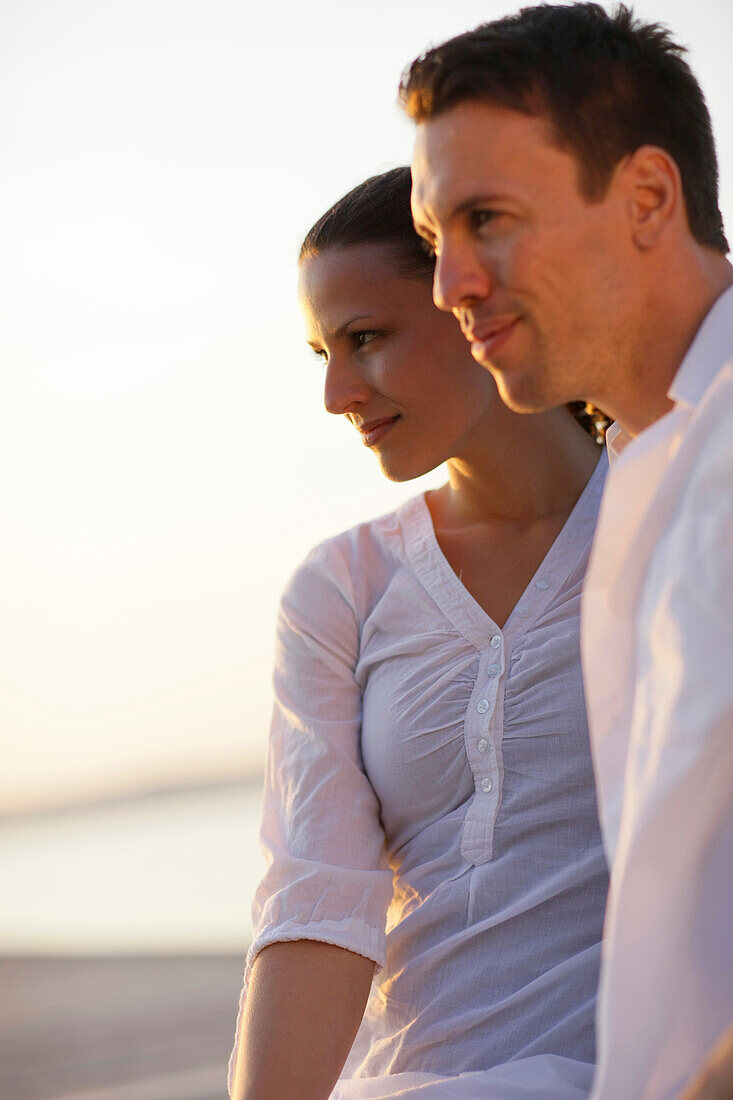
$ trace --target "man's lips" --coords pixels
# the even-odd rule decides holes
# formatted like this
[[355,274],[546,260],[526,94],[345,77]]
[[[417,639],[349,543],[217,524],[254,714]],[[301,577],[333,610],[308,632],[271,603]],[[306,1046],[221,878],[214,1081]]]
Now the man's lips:
[[356,426],[361,435],[364,443],[368,447],[372,447],[388,433],[399,418],[399,414],[392,417],[373,420]]
[[464,334],[471,345],[472,355],[480,362],[491,359],[509,338],[520,320],[517,316],[496,322],[489,325],[464,328]]

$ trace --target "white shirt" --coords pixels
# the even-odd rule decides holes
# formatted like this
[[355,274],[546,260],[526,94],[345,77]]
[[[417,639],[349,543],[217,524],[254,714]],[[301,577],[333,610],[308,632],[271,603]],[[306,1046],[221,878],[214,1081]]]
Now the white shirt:
[[599,1063],[593,1096],[599,1100],[661,1100],[676,1096],[733,1017],[733,463],[733,288],[719,299],[700,329],[669,390],[675,408],[631,442],[617,428],[610,439],[611,468],[583,600],[583,657],[601,821],[612,871],[598,1019]]
[[276,702],[267,769],[262,841],[269,865],[254,902],[255,935],[247,964],[265,945],[284,940],[315,938],[373,958],[378,968],[365,1016],[334,1098],[397,1096],[587,1097],[594,1058],[594,1011],[607,874],[597,816],[579,654],[579,599],[607,465],[602,457],[575,509],[502,630],[469,595],[439,549],[424,496],[416,498],[398,511],[324,543],[307,558],[282,598],[275,675]]

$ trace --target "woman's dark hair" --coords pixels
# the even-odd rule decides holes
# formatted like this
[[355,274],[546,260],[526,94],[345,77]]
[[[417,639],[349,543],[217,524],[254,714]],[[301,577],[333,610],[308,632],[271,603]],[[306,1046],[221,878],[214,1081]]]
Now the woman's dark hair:
[[[313,226],[306,235],[299,252],[299,262],[312,258],[329,249],[371,244],[387,246],[392,252],[396,270],[405,277],[432,280],[436,259],[415,231],[410,208],[411,174],[409,167],[399,167],[369,178],[357,186],[334,204]],[[585,430],[599,443],[603,442],[610,421],[593,406],[580,402],[568,403],[568,409]]]
[[643,145],[657,145],[671,156],[679,168],[689,226],[695,241],[724,253],[729,251],[718,203],[718,167],[710,117],[703,93],[684,56],[687,51],[673,40],[666,26],[636,19],[631,9],[621,4],[611,15],[596,3],[541,4],[475,28],[425,52],[404,71],[399,96],[406,113],[419,124],[465,101],[481,101],[549,119],[559,147],[572,151],[578,161],[580,190],[590,202],[603,197],[617,163]]
[[398,167],[370,178],[360,184],[339,200],[316,222],[306,235],[300,250],[299,262],[317,255],[330,248],[372,244],[385,245],[392,250],[396,266],[400,273],[408,277],[432,278],[435,261],[414,229],[410,207],[411,175],[409,167]]

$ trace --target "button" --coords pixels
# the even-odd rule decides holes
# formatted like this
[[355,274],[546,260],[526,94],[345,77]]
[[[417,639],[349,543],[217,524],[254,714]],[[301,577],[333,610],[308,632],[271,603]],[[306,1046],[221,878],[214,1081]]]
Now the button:
[[486,713],[488,710],[490,705],[488,699],[483,698],[478,701],[477,706],[477,711],[482,714]]
[[488,676],[493,678],[499,676],[501,673],[501,666],[498,664],[493,664],[487,667],[487,672]]
[[487,778],[483,778],[481,781],[481,788],[484,793],[489,793],[492,789],[492,783],[491,779]]
[[494,649],[499,649],[502,642],[502,638],[500,634],[495,634],[491,639],[490,645]]
[[489,747],[489,743],[487,739],[481,738],[477,743],[477,747],[478,751],[482,754],[486,753]]
[[528,610],[524,607],[520,607],[516,609],[516,614],[521,617],[526,617],[528,614]]
[[550,588],[550,582],[545,579],[540,579],[536,581],[536,587],[539,589],[544,591]]

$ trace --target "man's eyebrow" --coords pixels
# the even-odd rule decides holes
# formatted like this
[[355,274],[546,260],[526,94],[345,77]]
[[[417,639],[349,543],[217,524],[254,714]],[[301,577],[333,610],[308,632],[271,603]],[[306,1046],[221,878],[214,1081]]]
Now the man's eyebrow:
[[[453,206],[448,208],[444,220],[448,222],[457,217],[478,206],[491,204],[501,201],[503,197],[499,194],[485,193],[475,193],[462,199]],[[432,236],[432,231],[426,223],[414,221],[416,232],[423,236]]]
[[460,215],[477,206],[491,204],[502,200],[499,194],[476,193],[462,200],[450,209],[448,216],[448,220]]

